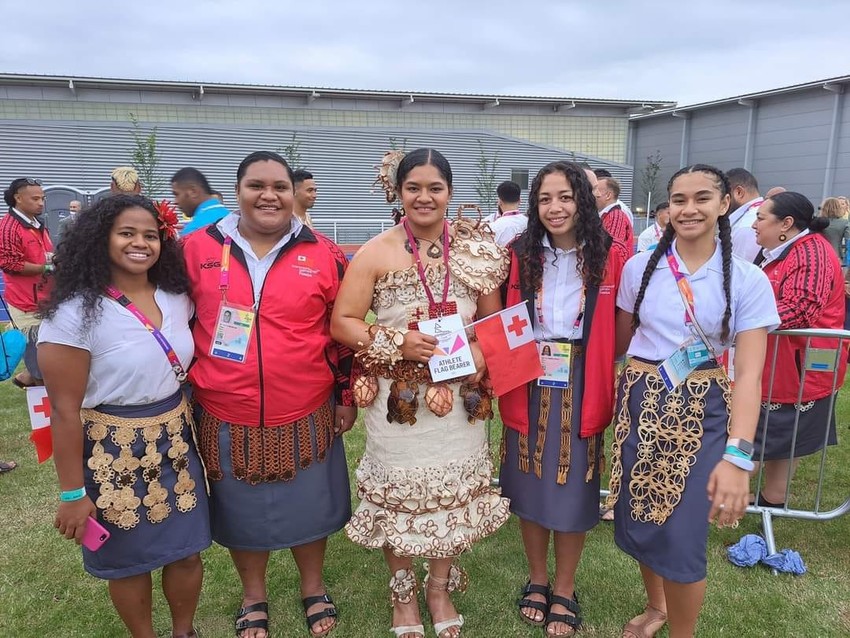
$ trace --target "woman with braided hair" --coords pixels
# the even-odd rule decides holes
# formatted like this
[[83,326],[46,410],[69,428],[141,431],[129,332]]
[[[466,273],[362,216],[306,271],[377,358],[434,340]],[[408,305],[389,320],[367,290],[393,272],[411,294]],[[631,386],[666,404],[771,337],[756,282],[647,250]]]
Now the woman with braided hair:
[[[530,576],[519,601],[521,619],[530,624],[545,627],[548,636],[571,636],[582,623],[574,580],[587,531],[597,525],[600,459],[603,431],[611,422],[614,410],[616,293],[628,249],[608,236],[597,213],[591,183],[580,165],[555,161],[542,168],[531,185],[527,228],[511,245],[511,262],[506,305],[511,306],[524,301],[528,306],[544,369],[551,372],[500,397],[500,415],[505,426],[500,484],[520,522]],[[550,587],[547,569],[548,546],[554,536],[555,578]]]
[[[638,254],[625,265],[618,295],[617,348],[630,356],[619,385],[613,449],[609,506],[615,505],[615,540],[620,548],[639,562],[648,599],[645,610],[624,627],[624,638],[652,637],[669,619],[671,638],[693,637],[705,591],[707,534],[710,521],[721,527],[736,525],[746,509],[753,440],[759,412],[760,385],[768,332],[780,323],[769,282],[757,267],[733,256],[729,221],[730,189],[725,175],[713,166],[696,165],[680,169],[669,181],[670,221],[655,251]],[[733,390],[717,358],[735,342],[736,383]]]

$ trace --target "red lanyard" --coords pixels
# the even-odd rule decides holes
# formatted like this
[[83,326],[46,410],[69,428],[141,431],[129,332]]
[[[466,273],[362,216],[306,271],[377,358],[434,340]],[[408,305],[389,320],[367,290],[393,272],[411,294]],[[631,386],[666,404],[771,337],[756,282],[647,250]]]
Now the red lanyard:
[[686,326],[691,327],[694,322],[691,317],[695,317],[695,307],[693,291],[688,280],[679,270],[679,264],[672,251],[672,247],[668,247],[666,251],[666,257],[671,271],[676,281],[683,300],[686,304],[685,321]]
[[[579,307],[579,311],[573,326],[572,332],[570,336],[570,340],[574,339],[577,332],[580,326],[585,312],[586,304],[586,289],[584,285],[582,287]],[[543,306],[543,301],[544,289],[542,279],[539,291],[535,295],[535,304],[537,312],[538,324],[542,329],[544,325]]]
[[437,305],[433,294],[427,282],[424,266],[420,257],[416,240],[410,229],[406,217],[402,222],[418,271],[418,275],[429,301],[429,308],[437,310],[440,316],[445,308],[448,296],[450,275],[448,262],[449,258],[449,238],[448,223],[444,221],[442,238],[443,250],[443,262],[445,273],[441,304]]
[[106,289],[107,294],[133,314],[154,337],[166,355],[179,382],[181,383],[186,380],[187,375],[176,353],[171,345],[161,331],[154,326],[150,321],[126,296],[113,286],[109,285]]

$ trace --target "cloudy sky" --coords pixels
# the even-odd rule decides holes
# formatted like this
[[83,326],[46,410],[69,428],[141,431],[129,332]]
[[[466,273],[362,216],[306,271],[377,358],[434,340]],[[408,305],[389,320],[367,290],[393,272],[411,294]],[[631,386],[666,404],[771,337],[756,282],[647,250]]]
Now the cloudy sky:
[[6,22],[0,44],[0,72],[347,88],[664,100],[688,104],[836,76],[850,74],[850,3],[846,0],[791,1],[735,0],[622,1],[618,0],[313,0],[146,0],[122,3],[103,0],[0,0],[2,15],[19,17]]

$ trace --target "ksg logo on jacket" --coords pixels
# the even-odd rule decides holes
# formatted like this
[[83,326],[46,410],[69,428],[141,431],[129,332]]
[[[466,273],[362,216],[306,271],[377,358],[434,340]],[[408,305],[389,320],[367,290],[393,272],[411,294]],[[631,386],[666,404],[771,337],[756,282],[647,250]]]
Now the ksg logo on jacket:
[[203,270],[207,269],[220,268],[221,264],[220,260],[216,260],[215,258],[208,258],[200,263],[200,268]]

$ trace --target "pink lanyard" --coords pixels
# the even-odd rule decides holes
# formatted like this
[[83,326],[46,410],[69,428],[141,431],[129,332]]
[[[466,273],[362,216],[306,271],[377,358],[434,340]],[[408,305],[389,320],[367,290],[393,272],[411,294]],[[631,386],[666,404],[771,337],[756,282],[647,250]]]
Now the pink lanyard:
[[676,281],[681,296],[686,306],[685,315],[685,324],[693,334],[700,339],[709,351],[712,357],[717,361],[718,357],[713,347],[702,329],[696,320],[695,311],[695,305],[693,291],[688,280],[679,270],[679,264],[672,251],[672,246],[669,246],[666,251],[666,256],[670,269]]
[[691,317],[695,317],[695,307],[693,291],[686,277],[680,271],[679,264],[672,251],[672,247],[668,247],[666,251],[666,257],[671,271],[676,281],[683,300],[686,304],[685,321],[685,325],[690,328],[694,323]]
[[408,239],[408,243],[411,248],[418,271],[418,275],[429,301],[429,309],[437,312],[438,316],[442,316],[442,312],[446,305],[449,289],[449,278],[450,278],[448,261],[449,255],[448,224],[444,220],[444,225],[442,237],[443,251],[443,262],[445,273],[441,304],[437,305],[432,292],[427,282],[423,263],[420,257],[416,240],[409,227],[406,218],[404,218],[403,225]]
[[181,383],[187,379],[187,374],[173,348],[161,331],[154,326],[150,321],[126,296],[113,286],[109,285],[106,289],[107,294],[116,301],[133,314],[154,337],[167,357],[177,379]]

